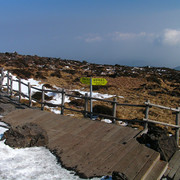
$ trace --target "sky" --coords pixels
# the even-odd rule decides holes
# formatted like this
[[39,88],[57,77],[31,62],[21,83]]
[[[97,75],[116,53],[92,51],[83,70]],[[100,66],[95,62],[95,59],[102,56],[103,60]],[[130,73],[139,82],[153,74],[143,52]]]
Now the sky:
[[115,64],[133,66],[149,66],[172,67],[180,66],[180,0],[27,0],[0,0],[0,52],[12,52],[16,51],[20,54],[62,58],[62,59],[83,60],[93,63],[104,64]]

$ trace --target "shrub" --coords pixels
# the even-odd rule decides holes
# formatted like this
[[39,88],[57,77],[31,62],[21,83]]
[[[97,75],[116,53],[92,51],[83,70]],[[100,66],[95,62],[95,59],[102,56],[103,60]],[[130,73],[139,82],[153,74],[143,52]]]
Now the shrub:
[[93,108],[93,112],[96,113],[101,114],[108,115],[112,116],[113,110],[112,112],[112,108],[109,107],[104,105],[95,105]]
[[56,71],[50,74],[52,77],[56,77],[61,78],[62,76],[59,70]]
[[72,100],[69,104],[71,105],[80,106],[84,106],[84,100],[82,99],[76,99]]
[[47,79],[43,74],[42,72],[36,72],[35,78],[40,79]]
[[12,74],[16,74],[19,78],[25,79],[29,79],[33,74],[33,71],[31,69],[27,70],[23,69],[15,69],[11,70],[12,72]]
[[[42,92],[35,92],[32,96],[32,98],[38,101],[41,101],[42,99]],[[52,98],[54,97],[45,95],[45,100],[49,100],[48,101],[52,100]]]
[[53,89],[53,87],[49,84],[44,84],[44,87],[51,89]]
[[154,82],[160,84],[161,84],[161,82],[159,78],[155,76],[151,75],[153,76],[150,76],[146,78],[148,80],[146,81]]

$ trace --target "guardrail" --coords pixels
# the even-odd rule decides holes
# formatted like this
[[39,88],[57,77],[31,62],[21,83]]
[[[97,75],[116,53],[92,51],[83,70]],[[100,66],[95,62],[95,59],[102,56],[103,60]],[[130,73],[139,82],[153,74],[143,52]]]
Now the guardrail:
[[[112,104],[112,115],[100,114],[92,112],[92,114],[111,119],[113,123],[116,121],[136,122],[143,123],[144,125],[144,130],[147,130],[149,122],[150,123],[157,124],[174,128],[175,132],[175,136],[177,144],[179,144],[180,118],[180,109],[179,107],[175,108],[167,107],[159,105],[154,104],[147,100],[143,105],[133,104],[118,103],[116,98],[114,98],[112,102],[112,100],[108,100],[91,97],[89,97],[87,93],[83,96],[79,96],[66,93],[65,89],[57,90],[45,89],[43,85],[41,89],[31,86],[30,82],[27,84],[21,81],[21,79],[13,80],[12,75],[11,77],[8,71],[5,75],[3,70],[2,68],[1,72],[0,83],[0,90],[2,91],[4,86],[5,88],[6,87],[7,94],[11,96],[13,95],[13,91],[17,93],[19,98],[19,102],[21,102],[22,96],[28,98],[29,102],[29,107],[33,106],[32,105],[32,100],[36,101],[37,103],[41,104],[41,110],[44,110],[44,106],[46,105],[51,106],[56,106],[61,108],[61,115],[65,114],[64,113],[64,110],[68,110],[78,112],[84,114],[84,117],[88,117],[88,114],[90,115],[89,117],[91,117],[91,113],[88,109],[88,103],[92,100],[100,101]],[[133,120],[129,119],[121,119],[116,116],[117,108],[117,106],[125,106],[134,107],[145,108],[145,112],[144,117],[142,120],[134,119]],[[172,111],[175,112],[176,116],[175,120],[175,124],[170,124],[159,121],[157,121],[149,119],[149,112],[151,107],[154,107]],[[65,106],[65,99],[66,95],[68,97],[72,97],[80,99],[84,99],[84,110],[79,110],[66,107]],[[45,92],[61,93],[61,104],[53,104],[45,101]],[[41,92],[42,94],[41,101],[32,98],[32,89],[34,89]],[[21,86],[22,84],[26,86],[28,89],[28,95],[24,94],[21,90]],[[18,82],[18,90],[13,90],[13,82]],[[7,78],[7,82],[5,86],[3,83],[4,78]]]

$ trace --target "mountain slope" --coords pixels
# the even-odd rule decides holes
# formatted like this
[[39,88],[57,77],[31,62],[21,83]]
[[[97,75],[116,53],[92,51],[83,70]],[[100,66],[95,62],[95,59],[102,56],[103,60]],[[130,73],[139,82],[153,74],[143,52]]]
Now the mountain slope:
[[[93,92],[97,91],[106,94],[112,94],[117,96],[117,100],[121,103],[142,104],[148,99],[153,103],[171,107],[178,107],[180,103],[180,72],[169,68],[151,67],[132,67],[117,65],[102,65],[89,63],[85,61],[82,62],[73,60],[64,60],[57,58],[42,57],[26,55],[21,55],[15,52],[16,53],[0,53],[0,66],[21,78],[27,79],[28,78],[33,78],[39,80],[43,83],[53,86],[54,85],[66,89],[66,91],[75,89],[79,89],[89,91],[89,86],[81,83],[80,80],[81,77],[99,77],[107,79],[108,82],[106,86],[93,86]],[[120,118],[124,119],[144,118],[144,110],[137,108],[118,106],[117,115]],[[170,123],[174,123],[175,115],[170,112],[153,108],[149,113],[151,119],[160,120]],[[119,98],[119,96],[123,96],[125,98]],[[95,105],[98,102],[94,102]]]

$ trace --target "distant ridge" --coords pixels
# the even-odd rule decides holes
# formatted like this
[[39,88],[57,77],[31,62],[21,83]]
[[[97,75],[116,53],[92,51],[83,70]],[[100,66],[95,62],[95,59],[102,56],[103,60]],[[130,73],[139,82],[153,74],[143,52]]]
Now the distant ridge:
[[178,66],[173,69],[180,71],[180,66]]

